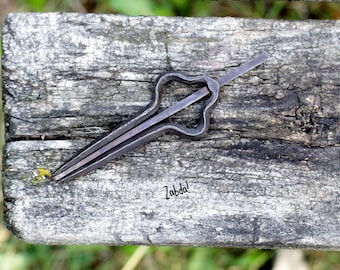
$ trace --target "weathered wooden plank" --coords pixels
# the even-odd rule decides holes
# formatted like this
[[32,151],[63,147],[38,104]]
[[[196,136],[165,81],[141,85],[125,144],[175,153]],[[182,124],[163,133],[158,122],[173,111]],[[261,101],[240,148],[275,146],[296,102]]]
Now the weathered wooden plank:
[[[339,112],[340,60],[339,45],[340,23],[336,21],[312,21],[298,22],[225,18],[187,18],[133,17],[86,14],[11,14],[6,21],[3,32],[3,72],[7,143],[5,149],[5,173],[4,188],[6,225],[19,237],[33,243],[75,243],[204,245],[270,247],[301,247],[339,249],[340,244],[339,205]],[[222,89],[221,98],[212,115],[212,127],[207,136],[198,142],[167,135],[86,176],[65,184],[47,183],[33,186],[32,181],[36,167],[57,168],[71,155],[95,137],[109,130],[135,114],[149,102],[154,81],[163,71],[174,70],[192,74],[207,74],[215,77],[262,51],[267,51],[271,57],[264,65],[235,80]],[[188,186],[190,192],[166,199],[166,188],[179,187],[180,183]],[[198,106],[172,118],[190,125]],[[168,87],[178,98],[192,91],[178,84]],[[164,106],[174,102],[176,97],[165,96]]]

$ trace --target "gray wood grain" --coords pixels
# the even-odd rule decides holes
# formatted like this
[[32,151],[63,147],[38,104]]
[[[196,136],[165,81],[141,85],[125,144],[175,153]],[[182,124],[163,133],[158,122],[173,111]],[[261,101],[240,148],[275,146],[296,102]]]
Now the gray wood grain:
[[[7,227],[18,237],[28,242],[54,244],[74,243],[123,245],[128,244],[260,247],[295,247],[340,249],[339,118],[340,55],[339,48],[340,21],[284,21],[229,18],[193,18],[129,17],[112,15],[76,14],[11,14],[6,20],[3,31],[3,75],[7,142],[5,147],[4,188],[5,215]],[[46,183],[33,186],[32,181],[37,167],[55,169],[94,138],[108,131],[131,117],[149,103],[156,78],[165,71],[174,70],[190,74],[204,74],[216,77],[263,51],[267,51],[271,57],[265,64],[236,79],[221,89],[220,101],[213,110],[211,129],[203,139],[196,141],[180,138],[174,135],[165,135],[98,170],[74,181],[62,184]],[[164,98],[164,107],[194,90],[179,84],[171,84]],[[171,119],[190,125],[194,124],[199,104]],[[189,186],[189,192],[166,199],[165,186],[178,188],[180,184]]]

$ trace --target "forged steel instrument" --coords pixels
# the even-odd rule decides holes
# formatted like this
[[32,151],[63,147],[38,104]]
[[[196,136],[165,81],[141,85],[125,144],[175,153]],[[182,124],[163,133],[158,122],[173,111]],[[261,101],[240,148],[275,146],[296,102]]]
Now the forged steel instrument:
[[[148,142],[158,136],[166,132],[170,132],[193,138],[197,138],[203,135],[208,130],[210,122],[209,114],[212,107],[216,102],[218,98],[220,88],[230,81],[266,61],[268,57],[267,53],[262,53],[253,59],[243,64],[216,80],[206,76],[188,76],[175,72],[170,72],[166,73],[159,78],[156,85],[152,102],[146,108],[143,112],[132,119],[115,130],[96,140],[79,152],[53,173],[51,179],[58,182],[70,180],[99,168],[116,159],[131,150]],[[203,83],[205,86],[173,105],[157,113],[160,107],[162,91],[162,86],[171,81],[178,81],[187,84]],[[164,120],[192,104],[206,97],[200,113],[200,121],[197,127],[193,128],[189,128],[176,123],[164,122]]]

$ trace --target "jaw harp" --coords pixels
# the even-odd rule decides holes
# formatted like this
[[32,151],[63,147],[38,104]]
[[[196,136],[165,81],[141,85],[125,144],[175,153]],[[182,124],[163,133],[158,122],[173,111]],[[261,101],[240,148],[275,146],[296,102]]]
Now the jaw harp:
[[[152,102],[148,105],[144,111],[123,125],[104,136],[96,140],[75,155],[52,174],[51,180],[58,182],[68,181],[99,168],[116,159],[135,148],[141,146],[164,133],[169,132],[193,138],[198,138],[206,133],[209,127],[210,121],[209,113],[213,105],[217,102],[219,94],[219,89],[227,83],[264,62],[268,57],[267,53],[263,53],[249,61],[232,70],[223,76],[216,80],[206,76],[188,76],[175,72],[168,72],[158,78]],[[201,83],[205,86],[171,106],[159,112],[161,95],[162,95],[162,86],[171,81],[177,81],[186,84],[192,84]],[[164,120],[192,104],[204,98],[206,98],[200,112],[200,121],[197,127],[189,128],[176,123],[164,122]]]

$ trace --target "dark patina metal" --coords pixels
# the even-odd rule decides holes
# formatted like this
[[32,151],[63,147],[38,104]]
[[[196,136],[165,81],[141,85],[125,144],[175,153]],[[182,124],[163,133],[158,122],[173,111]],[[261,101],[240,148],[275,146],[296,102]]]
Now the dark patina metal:
[[[188,76],[175,72],[168,72],[159,77],[155,88],[155,92],[152,101],[144,111],[117,129],[91,143],[54,172],[51,179],[58,182],[70,180],[99,168],[116,159],[135,148],[141,146],[160,135],[169,132],[188,137],[197,138],[205,134],[209,127],[210,121],[210,111],[213,105],[217,102],[220,88],[230,81],[264,62],[268,57],[266,53],[262,53],[255,58],[239,66],[217,80],[215,80],[207,76]],[[170,107],[158,112],[160,105],[163,86],[171,81],[178,81],[186,84],[203,83],[205,86]],[[189,128],[176,123],[164,122],[164,120],[192,104],[206,97],[206,99],[200,113],[200,121],[197,127],[193,128]]]

